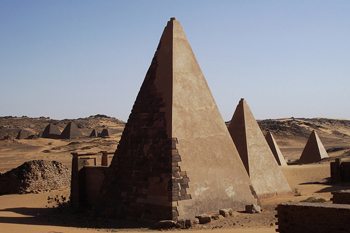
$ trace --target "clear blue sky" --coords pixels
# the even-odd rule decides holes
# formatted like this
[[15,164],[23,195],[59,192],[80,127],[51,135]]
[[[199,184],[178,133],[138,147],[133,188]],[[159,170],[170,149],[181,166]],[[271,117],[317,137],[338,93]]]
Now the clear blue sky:
[[350,118],[350,1],[345,0],[313,1],[231,1],[164,0],[106,1],[32,1],[0,0],[0,115],[50,116],[57,119],[82,117],[98,113],[106,114],[126,120],[154,53],[163,29],[168,19],[174,15],[182,24],[225,121],[229,120],[240,98],[245,97],[257,118],[308,117]]

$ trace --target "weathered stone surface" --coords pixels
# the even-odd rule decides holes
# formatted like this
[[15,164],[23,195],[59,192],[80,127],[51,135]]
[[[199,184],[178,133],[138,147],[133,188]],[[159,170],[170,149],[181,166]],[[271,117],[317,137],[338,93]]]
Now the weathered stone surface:
[[291,189],[285,177],[277,163],[265,139],[263,134],[248,105],[244,99],[241,99],[237,106],[228,129],[235,144],[245,167],[248,173],[254,189],[256,193],[260,198],[277,194],[290,193]]
[[215,103],[208,86],[180,24],[177,20],[171,19],[164,30],[156,52],[137,97],[108,172],[102,191],[102,208],[100,212],[113,213],[117,216],[125,216],[132,219],[151,219],[156,220],[169,219],[173,220],[193,218],[197,214],[215,211],[226,206],[231,206],[238,209],[250,203],[257,203],[249,187],[250,181]]
[[211,222],[211,216],[206,214],[204,214],[200,215],[196,216],[196,217],[199,221],[199,224],[205,224]]
[[59,162],[55,161],[34,160],[26,162],[20,166],[5,173],[0,175],[0,195],[7,194],[35,193],[70,187],[70,173],[67,167]]
[[327,158],[329,157],[316,131],[312,131],[299,160],[299,163],[304,164],[318,162],[322,160],[323,158]]
[[34,132],[22,129],[20,131],[19,129],[18,135],[17,133],[16,139],[27,139],[31,136],[34,136]]
[[260,206],[256,204],[252,204],[250,205],[246,205],[245,208],[245,212],[248,213],[254,214],[255,213],[261,213],[261,211],[262,211]]
[[287,166],[287,164],[283,155],[278,145],[271,132],[269,131],[268,131],[265,137],[266,140],[275,158],[278,165],[283,166]]
[[192,227],[193,224],[191,220],[189,219],[184,219],[186,220],[180,219],[182,220],[178,220],[177,223],[178,227],[183,229],[187,229]]
[[96,129],[93,129],[90,134],[89,137],[95,138],[93,137],[98,137],[98,133],[97,133]]

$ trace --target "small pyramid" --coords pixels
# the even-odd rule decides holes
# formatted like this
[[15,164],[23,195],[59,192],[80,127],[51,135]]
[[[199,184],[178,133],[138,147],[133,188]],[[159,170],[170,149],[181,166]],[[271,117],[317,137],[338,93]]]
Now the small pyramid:
[[42,138],[47,138],[56,139],[60,138],[61,132],[57,126],[53,124],[51,124],[51,123],[47,125],[41,135]]
[[322,160],[323,158],[327,158],[329,157],[327,152],[324,147],[317,133],[313,130],[311,134],[310,135],[305,147],[299,160],[299,163],[303,164],[310,163],[318,162]]
[[33,133],[27,130],[25,130],[21,129],[20,131],[19,129],[18,135],[17,133],[16,139],[26,139],[30,136],[34,134]]
[[98,134],[96,130],[94,129],[93,129],[90,134],[89,137],[98,137]]
[[275,158],[278,165],[283,166],[287,166],[287,164],[284,157],[271,132],[269,131],[268,131],[265,137],[266,140]]
[[62,132],[61,134],[61,138],[64,139],[75,139],[81,137],[82,135],[79,128],[77,126],[74,122],[69,122]]
[[244,165],[250,177],[254,189],[259,197],[264,197],[279,194],[292,192],[285,177],[277,163],[266,141],[262,132],[249,107],[245,100],[241,99],[235,111],[228,128],[232,138],[237,148]]
[[205,79],[179,22],[172,17],[165,28],[156,52],[137,97],[105,179],[101,192],[102,208],[101,212],[118,217],[158,221],[168,219],[172,220],[193,218],[199,214],[215,211],[222,208],[242,209],[248,203],[257,203],[251,191],[251,183],[229,134]]
[[109,134],[109,130],[105,128],[104,128],[99,135],[101,137],[109,137],[110,135]]

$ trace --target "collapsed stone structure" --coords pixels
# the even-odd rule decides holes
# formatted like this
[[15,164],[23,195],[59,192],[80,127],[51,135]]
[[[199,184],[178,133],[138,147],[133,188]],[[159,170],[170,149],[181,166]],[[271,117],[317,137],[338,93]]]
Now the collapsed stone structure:
[[329,157],[327,152],[324,147],[316,131],[312,131],[307,142],[300,158],[298,162],[301,164],[304,164],[318,162],[325,158]]
[[81,131],[80,130],[74,122],[69,122],[66,126],[62,132],[60,136],[61,139],[75,139],[81,137],[82,137]]
[[57,126],[53,124],[52,125],[51,123],[47,125],[41,135],[42,138],[59,139],[61,136],[61,132]]
[[268,131],[265,137],[266,140],[275,158],[278,165],[283,166],[287,166],[287,162],[286,162],[284,157],[278,145],[271,132],[269,131]]
[[70,173],[68,168],[61,163],[56,161],[32,160],[24,163],[18,167],[11,170],[3,174],[0,174],[0,195],[7,194],[35,193],[43,191],[47,191],[69,187],[70,181]]
[[[173,220],[192,218],[196,215],[207,212],[229,207],[242,210],[246,204],[256,203],[248,176],[211,93],[182,28],[179,22],[173,18],[166,25],[153,59],[137,97],[112,162],[106,174],[101,191],[99,210],[109,216],[121,216],[126,218],[158,221],[166,219]],[[282,182],[281,187],[287,191],[288,184]]]
[[285,177],[277,163],[266,141],[262,132],[249,107],[247,102],[242,98],[237,106],[231,121],[228,127],[230,133],[233,141],[235,144],[252,183],[254,189],[259,197],[264,197],[279,194],[292,192]]

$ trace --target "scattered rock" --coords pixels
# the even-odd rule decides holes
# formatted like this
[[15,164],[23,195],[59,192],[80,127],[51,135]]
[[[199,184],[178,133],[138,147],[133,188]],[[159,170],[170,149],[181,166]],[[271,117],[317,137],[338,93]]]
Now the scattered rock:
[[179,227],[177,223],[178,222],[176,222],[172,220],[162,220],[158,222],[154,225],[155,230],[156,229],[168,229],[177,228]]
[[57,189],[66,188],[70,186],[70,173],[68,168],[61,163],[56,161],[33,160],[24,163],[18,167],[0,175],[0,195],[7,194],[37,193],[45,191],[55,190]]
[[230,208],[226,209],[221,209],[219,210],[219,214],[224,217],[228,217],[233,215],[233,210]]
[[210,216],[212,220],[219,220],[221,215],[219,214],[213,214]]
[[246,205],[245,208],[245,212],[248,213],[253,213],[251,214],[256,213],[261,213],[261,211],[262,211],[260,206],[256,204],[252,204],[250,205]]
[[183,229],[187,229],[192,227],[192,221],[190,219],[187,219],[183,220],[178,220],[177,223],[178,227],[182,228]]
[[203,214],[195,217],[199,220],[199,224],[205,224],[211,222],[211,218],[210,216],[206,214]]

